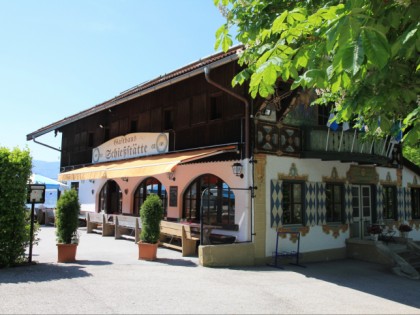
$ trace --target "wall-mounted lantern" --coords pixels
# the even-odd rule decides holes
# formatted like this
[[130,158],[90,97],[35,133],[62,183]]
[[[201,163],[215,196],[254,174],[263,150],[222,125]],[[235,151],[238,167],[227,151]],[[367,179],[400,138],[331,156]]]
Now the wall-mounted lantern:
[[175,177],[175,173],[173,172],[168,172],[168,179],[171,180],[175,181],[177,179]]
[[242,171],[243,167],[241,163],[236,162],[236,163],[233,164],[232,167],[233,174],[241,178],[245,177],[244,176],[242,173]]

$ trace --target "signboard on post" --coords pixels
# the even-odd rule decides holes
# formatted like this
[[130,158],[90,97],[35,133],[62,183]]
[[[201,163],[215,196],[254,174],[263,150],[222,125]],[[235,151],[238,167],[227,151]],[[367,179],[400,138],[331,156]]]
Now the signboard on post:
[[28,184],[27,201],[27,203],[31,203],[31,215],[30,236],[29,256],[28,259],[29,263],[32,263],[32,253],[33,241],[34,219],[34,206],[36,203],[39,204],[43,204],[45,201],[45,195],[46,185],[34,184]]
[[27,203],[34,203],[38,204],[39,203],[43,204],[45,201],[45,191],[46,187],[45,185],[35,184],[29,184],[28,187]]

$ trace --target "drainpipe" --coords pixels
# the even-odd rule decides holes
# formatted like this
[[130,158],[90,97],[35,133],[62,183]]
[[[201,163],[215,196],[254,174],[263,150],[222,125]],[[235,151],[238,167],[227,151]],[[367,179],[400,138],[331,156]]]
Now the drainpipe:
[[244,149],[245,155],[245,159],[249,158],[249,147],[250,143],[249,139],[250,127],[250,114],[250,105],[247,99],[240,95],[239,95],[225,87],[217,83],[210,79],[210,66],[209,68],[208,66],[204,68],[205,79],[206,77],[207,82],[221,90],[238,99],[244,103],[245,105],[245,151]]
[[[210,78],[210,66],[205,66],[204,71],[205,77],[208,83],[214,86],[230,95],[239,100],[243,102],[245,106],[245,149],[244,151],[245,159],[251,159],[249,152],[250,148],[250,118],[252,118],[252,115],[250,115],[250,104],[246,98],[215,82]],[[251,190],[250,213],[251,218],[250,219],[250,238],[252,243],[253,237],[255,234],[253,230],[252,201],[254,197],[254,192],[255,186],[250,186],[252,187],[246,188]],[[254,169],[252,164],[252,185],[254,185],[253,177],[254,173]],[[249,180],[247,175],[247,181]]]
[[51,149],[55,150],[59,152],[61,152],[61,150],[46,144],[42,143],[38,141],[37,141],[35,137],[32,138],[32,139],[34,142],[35,143],[39,144]]

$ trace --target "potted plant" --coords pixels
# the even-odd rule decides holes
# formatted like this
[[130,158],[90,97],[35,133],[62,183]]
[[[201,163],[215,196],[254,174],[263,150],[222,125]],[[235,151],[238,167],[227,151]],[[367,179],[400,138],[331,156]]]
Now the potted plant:
[[160,222],[162,218],[163,214],[163,209],[162,202],[158,195],[154,194],[150,194],[142,205],[140,209],[140,215],[142,226],[140,237],[140,241],[138,242],[139,254],[139,259],[148,260],[156,260],[156,256],[159,238],[160,238]]
[[412,229],[411,226],[406,223],[402,223],[402,225],[401,223],[398,229],[399,230],[402,237],[406,238],[408,237],[408,233],[413,230]]
[[79,219],[78,218],[80,210],[80,206],[77,193],[73,188],[72,190],[65,191],[60,197],[57,203],[56,214],[56,230],[58,254],[58,262],[72,262],[76,260],[75,258],[79,239],[77,231],[79,223]]
[[379,233],[380,235],[382,231],[382,227],[381,229],[380,225],[374,224],[370,226],[369,226],[367,230],[367,231],[371,236],[371,238],[375,241],[377,241],[379,237]]

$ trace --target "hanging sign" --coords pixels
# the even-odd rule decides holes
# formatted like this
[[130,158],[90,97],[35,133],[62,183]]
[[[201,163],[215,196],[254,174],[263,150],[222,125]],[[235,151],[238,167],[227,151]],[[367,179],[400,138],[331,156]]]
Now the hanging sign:
[[97,163],[113,161],[158,154],[160,154],[168,152],[169,138],[169,133],[132,133],[124,136],[120,136],[112,139],[93,149],[92,154],[92,163]]

